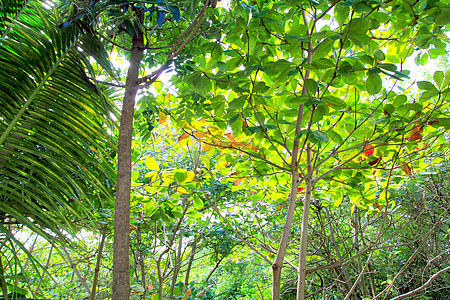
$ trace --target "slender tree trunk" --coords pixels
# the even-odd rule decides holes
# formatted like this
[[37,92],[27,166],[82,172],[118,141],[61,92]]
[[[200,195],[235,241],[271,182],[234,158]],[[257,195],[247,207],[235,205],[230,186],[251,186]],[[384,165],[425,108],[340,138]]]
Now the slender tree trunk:
[[180,269],[181,265],[182,246],[183,236],[181,233],[179,239],[178,243],[178,247],[175,259],[175,264],[174,264],[172,281],[171,286],[170,294],[170,298],[168,299],[173,299],[173,297],[175,285],[177,281],[178,273]]
[[308,222],[310,211],[310,207],[312,187],[313,184],[312,179],[313,174],[312,173],[311,148],[309,143],[306,148],[307,162],[307,172],[305,180],[306,188],[304,202],[302,223],[301,232],[300,245],[299,262],[298,275],[297,296],[297,300],[305,300],[306,278],[306,266],[307,246],[308,226]]
[[187,268],[185,278],[184,284],[185,282],[185,286],[188,286],[189,282],[189,279],[190,273],[195,256],[195,252],[197,247],[197,238],[195,238],[192,245],[191,252]]
[[137,25],[135,28],[135,34],[132,39],[133,44],[130,55],[128,72],[126,82],[119,130],[118,153],[118,164],[116,194],[115,207],[114,232],[113,267],[113,300],[124,300],[129,299],[130,290],[129,267],[130,202],[131,184],[131,147],[133,132],[133,121],[135,101],[138,87],[139,70],[144,50],[144,44],[143,33]]
[[[360,249],[359,244],[360,243],[359,238],[359,232],[361,232],[361,227],[359,215],[359,211],[357,207],[355,207],[354,214],[354,221],[355,225],[354,232],[354,245],[356,253],[358,253]],[[361,276],[360,285],[364,298],[368,298],[369,294],[364,275],[362,274]],[[362,272],[363,268],[362,263],[361,256],[358,256],[357,259],[358,268],[359,272]]]
[[[299,171],[298,163],[299,143],[299,139],[295,139],[295,137],[301,129],[301,125],[303,120],[304,104],[300,104],[298,108],[298,112],[295,132],[292,155],[291,164],[292,182],[288,210],[283,228],[282,236],[275,260],[272,266],[273,275],[272,292],[272,300],[280,300],[281,276],[282,266],[288,243],[294,215],[296,203],[300,176]],[[311,41],[308,45],[308,53],[307,55],[308,63],[311,63],[313,50]],[[303,84],[301,95],[307,95],[308,91],[305,84]],[[306,69],[304,77],[305,80],[309,78],[310,71]]]
[[98,284],[98,280],[100,269],[101,260],[103,251],[103,249],[106,237],[106,226],[105,228],[101,230],[101,239],[98,250],[97,259],[94,276],[91,293],[90,300],[94,300],[95,299],[96,289]]

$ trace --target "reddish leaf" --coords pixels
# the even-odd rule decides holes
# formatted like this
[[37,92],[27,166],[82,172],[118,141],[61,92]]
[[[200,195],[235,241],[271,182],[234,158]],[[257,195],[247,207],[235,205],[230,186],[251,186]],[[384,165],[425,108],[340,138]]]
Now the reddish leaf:
[[423,130],[424,125],[414,125],[412,129],[411,130],[410,134],[408,138],[408,140],[412,141],[421,140],[422,138],[422,136],[420,134]]
[[190,287],[186,292],[186,293],[183,299],[185,300],[189,298],[188,297],[190,296],[192,290],[191,289]]
[[233,133],[229,133],[225,135],[226,137],[233,141],[235,141],[235,137],[231,134]]
[[277,207],[277,210],[280,211],[281,209],[281,205],[280,203]]
[[409,177],[411,174],[411,168],[406,164],[404,164],[403,166],[403,170]]
[[366,157],[368,157],[374,154],[374,150],[373,145],[369,144],[365,146],[364,146],[363,150]]
[[202,135],[204,134],[198,131],[195,131],[194,134],[197,138],[203,138],[204,135]]
[[185,133],[183,133],[179,138],[178,136],[178,140],[179,142],[184,139],[190,136],[189,135],[186,131]]
[[369,165],[373,166],[380,162],[382,158],[382,157],[379,158],[372,161],[368,162]]
[[413,135],[408,138],[408,140],[413,141],[421,140],[422,138],[421,134],[419,133],[417,133]]
[[238,179],[237,179],[234,184],[236,186],[237,186],[245,179],[242,177]]
[[305,190],[305,187],[299,187],[297,190],[298,193],[303,192],[301,191]]

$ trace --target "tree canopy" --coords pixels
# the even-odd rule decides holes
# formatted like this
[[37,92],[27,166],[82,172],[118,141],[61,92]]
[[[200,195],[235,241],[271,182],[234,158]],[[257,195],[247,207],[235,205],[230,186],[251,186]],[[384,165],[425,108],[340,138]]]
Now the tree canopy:
[[[112,299],[129,299],[130,294],[155,299],[210,299],[221,296],[207,284],[221,266],[242,255],[272,270],[272,284],[259,282],[257,297],[277,299],[331,297],[350,299],[408,298],[420,294],[425,300],[427,288],[448,272],[448,166],[449,90],[448,37],[450,5],[447,1],[364,0],[326,1],[132,1],[6,2],[0,10],[0,88],[1,96],[0,181],[2,245],[15,253],[14,243],[32,258],[31,251],[16,239],[10,223],[23,225],[48,239],[57,241],[70,262],[66,235],[82,228],[102,234],[91,288],[75,266],[73,271],[92,300],[95,296],[100,274],[102,248],[113,250],[104,266],[113,264]],[[189,281],[191,271],[200,277],[195,261],[201,255],[209,256],[212,269],[201,284]],[[417,277],[404,274],[415,263],[424,274],[421,282]],[[7,296],[7,284],[0,258],[2,294]],[[396,251],[400,269],[389,264],[390,251]],[[243,297],[236,288],[225,291],[223,297]],[[430,61],[443,60],[432,70],[427,70]],[[17,253],[3,259],[19,262]],[[420,233],[418,220],[423,220],[425,231]],[[110,232],[115,241],[111,246],[107,237]],[[159,77],[164,74],[171,76],[170,82]],[[419,200],[415,194],[418,190],[424,194]],[[383,266],[382,271],[375,271],[375,265]],[[414,208],[431,214],[418,214]],[[412,252],[404,245],[415,245]],[[422,71],[425,79],[416,80]]]

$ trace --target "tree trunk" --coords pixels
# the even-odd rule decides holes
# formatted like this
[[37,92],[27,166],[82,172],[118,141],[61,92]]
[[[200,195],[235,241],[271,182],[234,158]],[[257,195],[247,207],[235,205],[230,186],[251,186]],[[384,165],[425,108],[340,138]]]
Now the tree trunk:
[[185,282],[184,280],[185,286],[187,286],[189,285],[189,278],[191,269],[195,256],[195,254],[197,246],[197,238],[195,238],[192,245],[191,250],[192,248],[191,252],[187,268],[185,278]]
[[90,300],[95,300],[96,290],[98,283],[100,268],[101,261],[104,245],[106,238],[107,234],[107,230],[106,225],[104,228],[100,230],[101,235],[101,239],[98,250],[97,258],[94,276],[90,298]]
[[[288,243],[294,215],[296,203],[300,176],[299,171],[298,163],[299,143],[299,139],[295,139],[295,137],[301,129],[301,125],[303,120],[304,104],[299,104],[296,126],[293,147],[291,162],[292,183],[288,209],[283,229],[282,236],[275,260],[272,266],[273,275],[272,292],[272,300],[280,300],[281,274],[282,266]],[[309,41],[308,48],[308,56],[307,54],[308,63],[311,63],[313,51],[312,43]],[[308,93],[305,83],[302,88],[301,95],[307,95]],[[304,77],[305,80],[309,78],[310,71],[306,69]]]
[[299,260],[298,275],[297,296],[297,300],[305,300],[306,278],[306,264],[307,244],[308,226],[308,222],[310,211],[310,207],[312,187],[313,184],[312,179],[312,171],[311,148],[309,143],[306,148],[307,162],[307,172],[305,180],[306,189],[304,202],[302,224],[301,230],[300,247]]
[[135,100],[138,87],[139,70],[144,50],[144,43],[142,31],[137,25],[135,28],[135,34],[132,39],[132,47],[129,61],[130,63],[127,76],[119,129],[118,154],[118,164],[116,194],[115,207],[114,232],[113,271],[113,300],[122,300],[129,299],[130,290],[129,267],[130,202],[131,184],[131,147],[133,132],[133,123]]

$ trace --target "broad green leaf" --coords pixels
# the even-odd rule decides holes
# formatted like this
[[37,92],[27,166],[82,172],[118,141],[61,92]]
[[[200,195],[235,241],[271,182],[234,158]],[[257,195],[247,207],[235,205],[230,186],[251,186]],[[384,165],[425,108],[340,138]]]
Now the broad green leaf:
[[367,79],[366,82],[366,88],[369,94],[374,95],[378,94],[381,91],[382,87],[382,82],[381,77],[377,74],[370,74]]
[[188,176],[187,170],[177,170],[176,172],[175,170],[174,177],[175,181],[179,184],[181,184],[185,182]]
[[438,90],[431,82],[427,81],[418,81],[417,84],[418,88],[422,90],[436,91],[437,92]]
[[148,217],[150,217],[155,213],[156,209],[156,204],[152,201],[148,202],[144,205],[145,214],[146,213]]
[[153,158],[149,156],[147,156],[144,163],[145,163],[146,167],[150,169],[151,170],[159,171],[160,169],[158,164],[156,160]]
[[136,182],[139,177],[139,171],[132,171],[131,176],[131,182]]
[[441,87],[444,79],[444,75],[443,71],[436,71],[433,76],[433,78],[436,83],[438,87]]
[[202,200],[195,194],[193,196],[193,202],[194,206],[197,210],[201,210],[204,206],[204,204]]
[[334,14],[335,18],[341,28],[344,25],[349,16],[350,9],[349,6],[344,6],[341,4],[339,4],[335,6],[334,10]]
[[328,140],[327,136],[323,133],[324,132],[305,129],[300,131],[296,134],[295,139],[299,139],[302,135],[308,135],[308,141],[309,141],[315,144],[324,143],[328,142]]
[[196,210],[190,210],[185,214],[189,217],[194,219],[198,219],[201,218],[202,214],[200,213]]
[[379,49],[377,49],[374,51],[374,55],[375,59],[379,60],[377,61],[381,61],[385,60],[385,56],[383,52]]
[[347,107],[346,103],[342,100],[339,98],[332,96],[325,96],[321,99],[326,103],[329,104],[332,108],[339,109],[343,109]]

